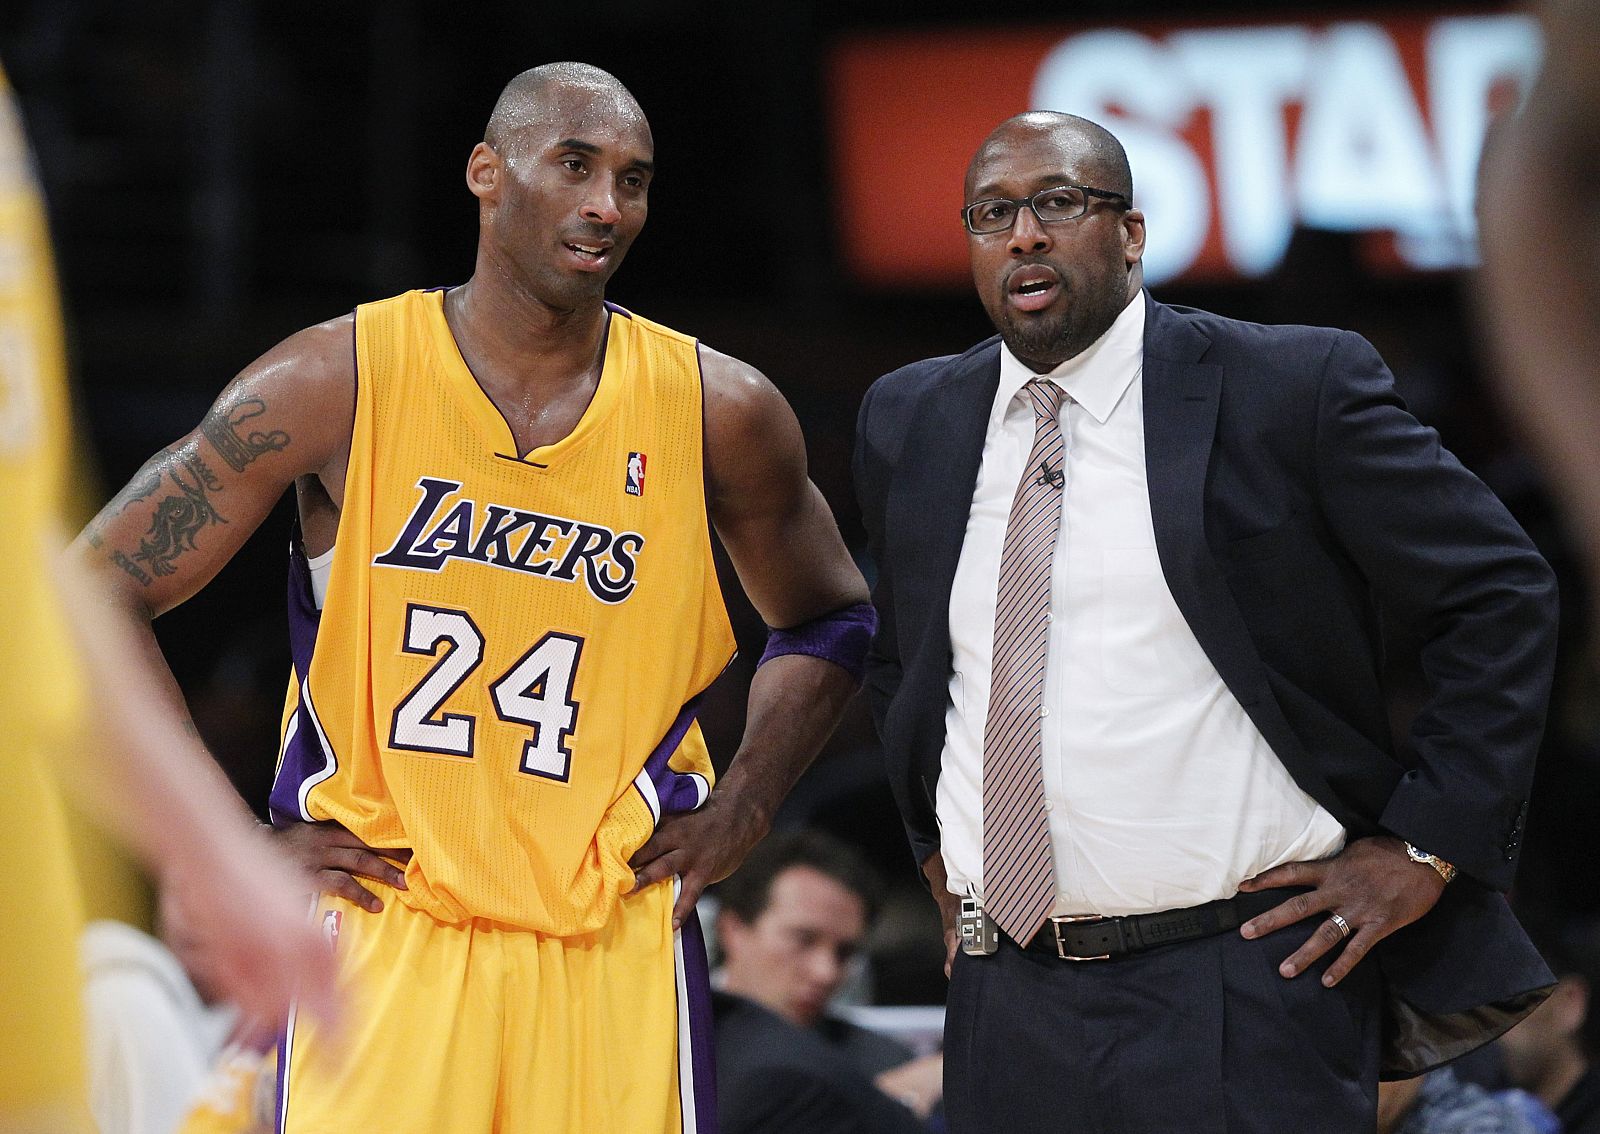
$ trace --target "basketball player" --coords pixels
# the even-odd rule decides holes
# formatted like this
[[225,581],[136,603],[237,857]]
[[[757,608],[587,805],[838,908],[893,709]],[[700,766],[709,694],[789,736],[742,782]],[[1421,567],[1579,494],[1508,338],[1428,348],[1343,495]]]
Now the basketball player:
[[[6,676],[0,684],[0,858],[7,866],[6,897],[0,908],[0,1132],[88,1130],[77,950],[80,917],[63,813],[52,773],[59,767],[100,788],[90,801],[195,910],[194,929],[207,940],[221,991],[268,1020],[285,1011],[297,980],[307,1001],[326,1005],[329,967],[325,949],[305,923],[297,879],[261,837],[215,765],[173,722],[149,717],[128,631],[86,598],[74,580],[57,584],[64,536],[61,505],[69,462],[68,415],[60,321],[42,204],[5,73],[0,69],[0,524],[18,553],[0,575],[0,610],[6,611]],[[91,705],[97,718],[92,734],[81,727]],[[71,642],[74,634],[86,648],[76,657]],[[70,766],[74,747],[83,766]]]
[[[272,808],[279,821],[327,823],[405,863],[404,883],[376,913],[341,895],[323,895],[318,921],[335,946],[354,1019],[339,1039],[317,1024],[292,1020],[279,1067],[282,1130],[657,1132],[711,1130],[704,956],[691,908],[703,886],[732,872],[856,689],[872,621],[866,590],[807,471],[799,426],[778,391],[752,368],[603,300],[605,286],[643,226],[654,162],[651,132],[635,100],[612,76],[583,64],[553,64],[520,74],[503,92],[465,171],[480,212],[475,273],[460,287],[402,294],[292,336],[240,373],[196,430],[156,457],[85,535],[81,547],[141,625],[204,585],[293,483],[302,524],[291,554],[292,679]],[[745,739],[716,791],[694,707],[735,648],[712,565],[708,513],[757,609],[775,630],[753,683]],[[165,667],[171,713],[185,712]]]

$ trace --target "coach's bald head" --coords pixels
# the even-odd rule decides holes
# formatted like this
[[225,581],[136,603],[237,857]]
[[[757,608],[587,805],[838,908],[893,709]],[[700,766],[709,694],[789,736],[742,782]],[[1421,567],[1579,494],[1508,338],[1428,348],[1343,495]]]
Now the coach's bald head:
[[1122,194],[1130,203],[1133,198],[1133,182],[1131,170],[1123,144],[1108,130],[1091,120],[1069,113],[1050,111],[1030,111],[1008,118],[993,129],[979,146],[968,166],[965,187],[968,200],[973,199],[976,179],[1001,154],[1028,140],[1048,141],[1063,163],[1075,163],[1096,186]]

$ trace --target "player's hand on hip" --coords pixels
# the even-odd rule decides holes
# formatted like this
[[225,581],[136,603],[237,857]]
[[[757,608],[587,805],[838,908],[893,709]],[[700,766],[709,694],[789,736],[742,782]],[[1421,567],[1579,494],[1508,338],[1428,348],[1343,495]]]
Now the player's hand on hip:
[[278,845],[311,876],[315,891],[344,898],[375,914],[383,909],[383,902],[378,895],[356,880],[362,878],[396,889],[407,889],[402,863],[410,861],[411,850],[407,848],[372,848],[336,822],[306,823],[296,822],[276,829],[274,837]]
[[674,928],[679,928],[693,909],[705,887],[730,875],[769,828],[770,822],[759,808],[743,806],[738,798],[721,788],[713,790],[705,804],[695,811],[665,816],[649,840],[629,859],[635,875],[634,893],[676,875],[681,879],[681,888],[671,916]]
[[1239,931],[1245,938],[1257,938],[1309,917],[1322,917],[1322,922],[1302,946],[1283,962],[1279,971],[1285,978],[1296,976],[1333,948],[1343,946],[1322,977],[1322,983],[1332,988],[1385,937],[1422,917],[1437,903],[1446,883],[1431,866],[1410,859],[1401,840],[1386,835],[1353,840],[1338,854],[1323,860],[1283,864],[1240,884],[1241,891],[1250,892],[1283,887],[1311,887],[1245,923]]

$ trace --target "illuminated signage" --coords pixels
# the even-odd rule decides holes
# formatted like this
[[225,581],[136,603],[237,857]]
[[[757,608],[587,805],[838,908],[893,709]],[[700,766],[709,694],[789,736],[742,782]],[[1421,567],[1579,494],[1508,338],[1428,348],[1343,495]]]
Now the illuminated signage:
[[1432,269],[1469,265],[1475,256],[1474,177],[1487,123],[1528,85],[1541,53],[1538,25],[1527,15],[1499,14],[1250,24],[1037,29],[863,37],[841,42],[833,53],[830,78],[838,223],[845,262],[864,283],[912,288],[958,284],[967,279],[965,237],[959,222],[962,172],[977,143],[999,121],[1026,108],[1071,111],[1107,125],[1128,147],[1138,204],[1148,217],[1147,281],[1260,277],[1278,266],[1296,227],[1393,234],[1387,250],[1401,268]]

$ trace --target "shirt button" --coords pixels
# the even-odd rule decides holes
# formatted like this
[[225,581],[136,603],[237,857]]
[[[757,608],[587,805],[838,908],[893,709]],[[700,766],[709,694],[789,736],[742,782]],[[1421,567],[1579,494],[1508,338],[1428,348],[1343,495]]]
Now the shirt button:
[[1053,622],[1053,615],[1050,611],[1046,611],[1043,617],[1045,622],[1049,623]]
[[1040,711],[1040,717],[1047,717],[1051,714],[1048,706],[1041,706]]
[[1044,810],[1049,811],[1053,811],[1053,801],[1046,799],[1043,804]]

